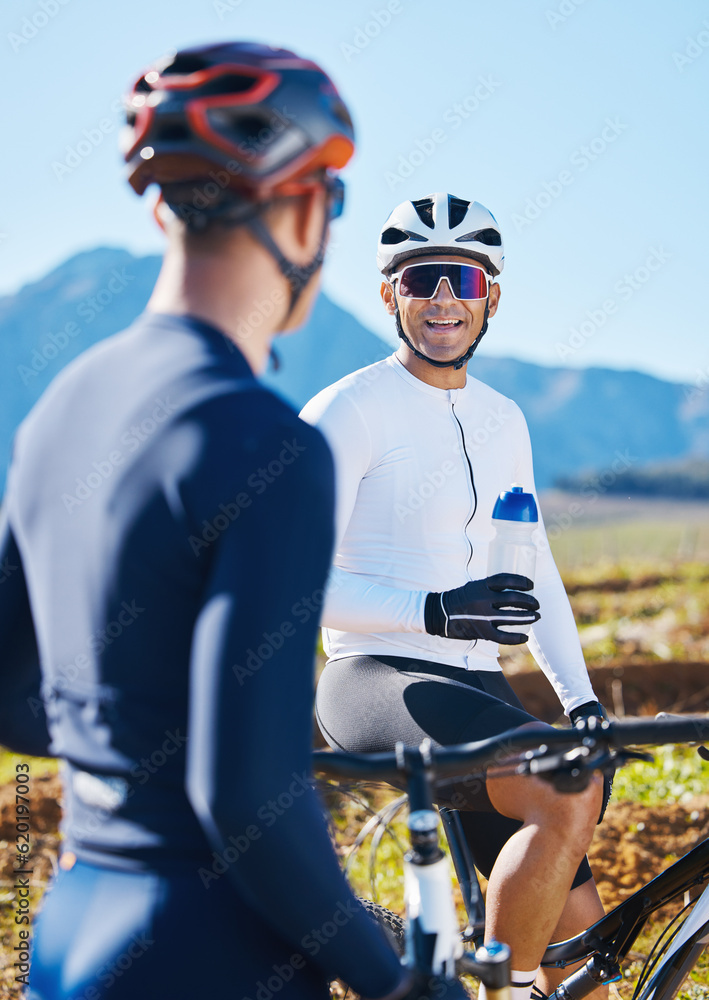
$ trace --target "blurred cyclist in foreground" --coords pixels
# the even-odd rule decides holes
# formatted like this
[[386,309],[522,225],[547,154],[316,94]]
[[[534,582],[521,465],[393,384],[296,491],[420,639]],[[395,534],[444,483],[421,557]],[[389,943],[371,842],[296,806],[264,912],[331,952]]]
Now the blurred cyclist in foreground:
[[[253,997],[281,991],[289,997],[326,998],[328,978],[339,975],[364,997],[401,996],[409,984],[382,934],[351,895],[331,847],[319,802],[309,784],[316,619],[304,624],[293,616],[293,604],[321,590],[331,561],[334,471],[324,438],[258,382],[274,336],[302,324],[315,297],[329,226],[343,205],[338,173],[354,151],[351,116],[320,67],[285,50],[237,42],[181,51],[143,72],[128,97],[124,151],[130,183],[139,195],[153,182],[161,189],[157,208],[169,245],[148,309],[129,329],[85,353],[57,378],[18,431],[0,530],[0,564],[14,567],[0,588],[0,741],[22,753],[54,754],[64,760],[64,838],[59,875],[44,901],[34,934],[30,994],[33,1000],[121,998]],[[141,426],[140,448],[126,448],[125,433]],[[248,654],[265,648],[258,670]]]

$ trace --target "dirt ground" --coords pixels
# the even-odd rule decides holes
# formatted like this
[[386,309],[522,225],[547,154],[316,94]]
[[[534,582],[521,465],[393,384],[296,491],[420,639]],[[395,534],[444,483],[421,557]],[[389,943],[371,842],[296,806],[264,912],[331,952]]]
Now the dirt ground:
[[683,805],[676,804],[652,807],[630,802],[611,803],[592,843],[589,858],[606,910],[618,904],[682,855],[709,836],[709,796],[694,799]]

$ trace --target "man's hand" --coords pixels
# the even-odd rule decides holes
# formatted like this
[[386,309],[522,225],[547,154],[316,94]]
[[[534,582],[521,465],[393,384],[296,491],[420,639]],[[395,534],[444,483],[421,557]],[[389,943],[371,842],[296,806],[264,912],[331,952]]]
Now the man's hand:
[[486,579],[469,582],[461,587],[441,593],[429,593],[425,605],[425,627],[429,634],[464,640],[480,639],[514,645],[526,642],[528,637],[525,633],[502,631],[500,626],[519,625],[530,626],[541,617],[538,612],[539,603],[533,596],[522,592],[533,587],[532,581],[520,575],[500,573]]
[[591,717],[597,717],[607,721],[608,716],[606,711],[599,701],[591,701],[578,706],[569,713],[569,718],[573,726],[581,720]]

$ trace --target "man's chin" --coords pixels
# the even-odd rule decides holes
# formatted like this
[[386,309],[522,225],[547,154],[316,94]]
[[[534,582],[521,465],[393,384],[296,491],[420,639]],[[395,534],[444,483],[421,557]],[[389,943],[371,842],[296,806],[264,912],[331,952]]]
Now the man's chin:
[[446,345],[437,343],[424,342],[416,346],[420,352],[435,361],[444,362],[454,361],[468,350],[469,344]]

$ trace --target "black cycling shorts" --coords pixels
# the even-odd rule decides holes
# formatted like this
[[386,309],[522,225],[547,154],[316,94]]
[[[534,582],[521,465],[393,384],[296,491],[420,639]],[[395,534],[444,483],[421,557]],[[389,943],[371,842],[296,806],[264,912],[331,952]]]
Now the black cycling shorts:
[[[350,752],[392,751],[398,741],[416,745],[427,737],[440,746],[485,739],[521,725],[539,721],[526,712],[501,671],[471,671],[447,665],[407,657],[359,655],[330,661],[321,676],[316,694],[316,717],[322,733],[330,746]],[[466,775],[437,785],[436,803],[458,809],[468,843],[478,869],[487,878],[503,845],[522,824],[497,812],[488,798],[484,776]],[[585,858],[577,871],[572,888],[585,883],[593,876]]]

